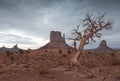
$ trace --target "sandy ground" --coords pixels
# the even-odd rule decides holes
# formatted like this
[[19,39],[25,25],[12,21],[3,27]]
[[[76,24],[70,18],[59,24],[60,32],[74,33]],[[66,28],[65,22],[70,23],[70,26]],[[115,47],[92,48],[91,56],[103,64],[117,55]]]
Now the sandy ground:
[[120,52],[99,52],[101,53],[95,52],[90,52],[82,54],[80,58],[80,61],[82,65],[79,67],[72,67],[68,65],[71,55],[69,54],[47,54],[41,53],[38,51],[33,51],[33,52],[22,54],[12,54],[8,55],[6,54],[0,55],[0,81],[120,81]]
[[76,69],[78,68],[71,69],[67,67],[63,66],[56,67],[52,68],[48,68],[50,69],[43,71],[37,70],[31,69],[33,70],[27,69],[26,69],[22,71],[18,71],[2,73],[0,75],[0,81],[120,81],[120,65],[115,65],[117,66],[106,66],[105,68],[105,66],[90,68],[86,68]]

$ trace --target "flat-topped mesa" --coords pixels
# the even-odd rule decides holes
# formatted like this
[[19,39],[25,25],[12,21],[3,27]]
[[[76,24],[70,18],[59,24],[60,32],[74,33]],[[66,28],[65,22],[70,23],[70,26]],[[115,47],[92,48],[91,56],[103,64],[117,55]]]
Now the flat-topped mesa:
[[45,45],[46,46],[40,47],[46,49],[47,48],[48,49],[55,48],[60,49],[58,48],[62,49],[60,48],[65,49],[63,48],[71,49],[73,47],[70,47],[70,46],[66,44],[65,39],[65,35],[64,33],[62,37],[61,34],[61,32],[59,31],[51,31],[50,36],[50,42]]
[[99,50],[111,50],[113,49],[107,46],[107,42],[104,40],[102,40],[98,48],[96,49]]
[[57,31],[51,31],[50,37],[50,41],[51,43],[56,42],[65,42],[65,39],[61,36],[61,32]]

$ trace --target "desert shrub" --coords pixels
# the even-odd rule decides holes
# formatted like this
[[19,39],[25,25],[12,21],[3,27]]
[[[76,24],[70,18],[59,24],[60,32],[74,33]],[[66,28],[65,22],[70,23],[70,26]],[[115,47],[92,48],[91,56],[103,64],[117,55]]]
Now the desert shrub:
[[29,65],[26,64],[22,67],[26,68],[29,68]]
[[45,52],[48,52],[48,50],[45,50]]
[[49,66],[45,64],[43,64],[39,69],[39,74],[42,75],[48,74]]
[[48,70],[42,69],[44,70],[40,70],[39,73],[40,74],[44,75],[47,74],[48,74]]
[[94,74],[93,73],[89,73],[86,75],[86,79],[89,79],[96,78]]
[[24,52],[21,48],[19,51],[20,54],[23,54]]
[[13,52],[7,51],[6,52],[7,56],[9,57],[12,53]]
[[71,54],[72,53],[70,49],[69,51],[68,49],[67,54]]
[[61,56],[66,57],[66,55],[64,54]]
[[15,58],[11,56],[10,59],[10,60],[14,61],[12,60],[15,60]]
[[120,72],[116,73],[115,78],[119,80],[120,80]]
[[97,55],[99,54],[95,53],[93,54]]
[[114,60],[113,66],[114,65],[120,65],[120,52],[119,51],[112,54],[115,54],[112,56]]
[[89,50],[88,53],[88,54],[92,54]]
[[18,54],[18,52],[14,52],[17,54]]
[[27,49],[26,53],[30,53],[29,49],[28,51]]
[[120,62],[116,61],[115,61],[111,64],[114,65],[120,65]]
[[9,72],[14,72],[15,70],[16,69],[10,66],[6,66],[6,67],[0,69],[0,74],[3,74]]
[[62,54],[62,50],[60,49],[58,50],[59,54]]

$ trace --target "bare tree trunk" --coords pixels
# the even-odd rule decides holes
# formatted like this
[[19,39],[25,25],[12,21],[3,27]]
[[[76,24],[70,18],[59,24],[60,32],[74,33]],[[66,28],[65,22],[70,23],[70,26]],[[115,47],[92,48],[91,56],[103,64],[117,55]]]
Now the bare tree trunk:
[[71,65],[79,66],[80,65],[78,59],[79,56],[81,52],[80,50],[76,50],[78,51],[72,56],[71,61]]
[[72,56],[71,61],[71,65],[80,66],[80,62],[78,61],[79,57],[83,50],[84,45],[85,47],[85,42],[86,42],[84,38],[82,41],[81,39],[81,43],[79,47],[79,48],[76,53]]

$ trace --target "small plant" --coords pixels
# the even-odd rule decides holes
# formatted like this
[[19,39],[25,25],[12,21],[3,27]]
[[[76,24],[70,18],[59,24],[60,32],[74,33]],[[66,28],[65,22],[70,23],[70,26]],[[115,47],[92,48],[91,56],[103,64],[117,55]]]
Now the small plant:
[[115,53],[111,53],[111,56],[114,57],[115,55]]
[[7,56],[9,57],[12,53],[13,52],[7,51],[6,52]]
[[28,51],[27,49],[26,53],[30,53],[29,49]]
[[88,54],[92,54],[89,50],[88,53]]
[[120,65],[120,62],[116,62],[116,60],[113,64],[112,62],[112,65]]
[[63,56],[64,57],[66,57],[65,53]]
[[29,50],[26,50],[26,53],[30,53],[31,49],[27,49]]
[[21,48],[19,51],[20,54],[23,54],[24,52]]
[[72,53],[71,50],[68,50],[67,54],[71,54]]
[[120,80],[120,72],[118,72],[115,77],[116,79]]
[[58,50],[59,54],[62,54],[62,50],[60,49]]
[[10,57],[10,60],[15,60],[15,58],[14,57]]
[[29,65],[25,64],[27,65],[22,66],[25,68],[29,68]]
[[46,75],[44,74],[48,74],[48,70],[40,70],[39,74]]
[[95,78],[95,75],[92,73],[88,73],[86,78],[89,79]]
[[39,74],[42,75],[48,74],[48,68],[49,70],[48,66],[43,66],[45,65],[41,66],[39,70]]
[[45,50],[45,52],[48,52],[48,50]]

